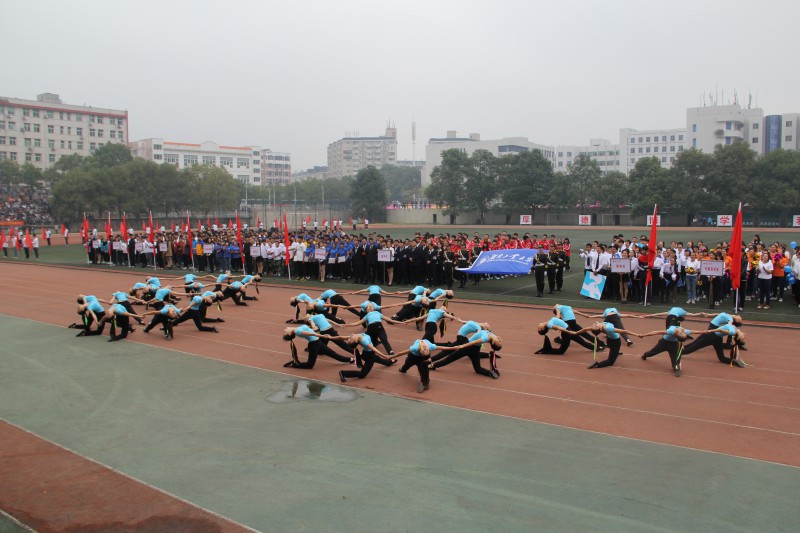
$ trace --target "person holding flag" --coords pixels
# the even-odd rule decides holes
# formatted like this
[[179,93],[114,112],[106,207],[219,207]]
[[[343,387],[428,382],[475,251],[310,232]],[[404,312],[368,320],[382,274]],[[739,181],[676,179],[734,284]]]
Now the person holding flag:
[[4,257],[8,257],[8,242],[6,238],[5,234],[0,228],[0,247],[2,247],[3,255]]

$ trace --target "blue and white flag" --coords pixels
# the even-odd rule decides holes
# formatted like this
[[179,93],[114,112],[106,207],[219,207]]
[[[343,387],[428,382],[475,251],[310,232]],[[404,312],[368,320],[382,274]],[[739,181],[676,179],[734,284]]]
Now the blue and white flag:
[[534,257],[538,251],[531,249],[506,249],[502,250],[485,251],[480,254],[472,266],[468,268],[457,268],[457,270],[470,274],[496,274],[500,275],[521,274],[529,274],[531,269]]
[[596,300],[600,300],[606,280],[606,276],[599,274],[595,274],[591,272],[586,272],[585,278],[581,289],[580,294]]

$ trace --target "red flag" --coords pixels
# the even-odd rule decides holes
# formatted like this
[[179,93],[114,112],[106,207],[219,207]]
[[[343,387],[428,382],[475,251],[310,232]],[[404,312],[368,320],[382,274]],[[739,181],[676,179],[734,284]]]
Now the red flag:
[[245,258],[244,256],[243,243],[241,231],[241,223],[237,210],[236,215],[236,237],[242,258],[243,262]]
[[228,229],[232,229],[233,227],[233,223],[231,219],[229,217],[229,221],[227,227]]
[[197,227],[197,231],[200,232],[202,231],[202,225],[200,220],[198,220]]
[[650,236],[648,243],[648,269],[646,277],[646,285],[650,284],[652,277],[652,269],[656,257],[657,235],[657,224],[658,220],[657,207],[657,203],[654,207],[654,211],[652,220]]
[[110,211],[109,210],[107,222],[105,228],[107,238],[111,238],[113,235],[113,229],[111,223],[110,215]]
[[2,248],[6,241],[6,237],[4,232],[1,229],[0,232],[0,248]]
[[310,224],[312,218],[309,214],[305,222],[307,224],[305,225]]
[[89,224],[84,211],[83,215],[82,232],[82,238],[83,242],[87,242],[85,241],[88,240],[90,232],[89,231]]
[[26,227],[25,234],[25,244],[28,249],[33,248],[32,239],[29,228]]
[[261,229],[261,225],[260,216],[258,216],[257,219],[257,228]]
[[325,227],[326,223],[326,219],[324,217],[321,222],[322,227]]
[[41,234],[43,238],[46,236],[46,232],[45,227],[42,223],[41,230]]
[[290,247],[289,237],[288,226],[286,218],[286,214],[285,211],[283,215],[284,235],[284,242],[286,249],[285,258],[285,262],[288,268],[290,259],[289,256],[289,245]]
[[280,228],[279,225],[279,220],[277,217],[274,221],[274,228]]
[[152,212],[150,212],[149,215],[149,220],[148,225],[149,231],[148,240],[151,244],[155,242],[154,230],[153,225]]
[[[218,228],[220,225],[219,221],[217,217],[215,217],[215,224]],[[209,225],[210,227],[210,224]]]
[[208,215],[206,223],[207,221],[206,227],[210,229],[212,226],[210,221],[210,217]]
[[352,216],[350,216],[349,219],[349,225],[352,226]]
[[734,227],[730,245],[731,249],[729,254],[732,262],[730,274],[731,278],[731,285],[734,290],[740,289],[742,261],[742,207],[740,202]]
[[142,232],[145,233],[146,233],[147,226],[145,221],[142,221]]
[[127,226],[126,217],[124,213],[123,212],[123,217],[121,222],[120,225],[120,233],[123,238],[123,239],[127,239]]
[[186,215],[187,241],[190,247],[190,254],[193,256],[195,252],[193,244],[193,240],[190,222],[189,214],[187,209]]
[[61,235],[63,236],[65,234],[66,230],[65,224],[63,222],[61,225]]
[[21,250],[22,246],[21,239],[18,234],[17,229],[16,227],[14,230],[15,247],[17,250]]

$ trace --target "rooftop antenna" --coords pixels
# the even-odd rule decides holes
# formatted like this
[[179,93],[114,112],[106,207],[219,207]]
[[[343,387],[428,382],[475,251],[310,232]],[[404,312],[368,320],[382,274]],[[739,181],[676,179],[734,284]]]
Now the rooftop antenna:
[[751,107],[752,101],[752,94],[749,88],[748,90],[748,109],[752,108]]
[[412,168],[416,168],[415,148],[416,134],[416,124],[413,117],[412,118],[412,126],[411,130],[412,136]]

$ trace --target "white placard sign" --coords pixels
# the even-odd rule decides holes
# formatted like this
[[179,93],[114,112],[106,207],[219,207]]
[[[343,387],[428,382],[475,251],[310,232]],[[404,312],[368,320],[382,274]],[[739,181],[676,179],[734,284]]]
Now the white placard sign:
[[336,257],[331,257],[327,259],[328,264],[332,264],[336,263]]
[[214,245],[212,244],[203,244],[202,248],[203,250],[203,254],[208,255],[212,254],[214,251]]
[[[652,227],[653,217],[653,215],[648,215],[646,224],[648,227]],[[661,226],[661,215],[657,215],[657,219],[656,226]]]
[[143,243],[141,242],[136,242],[135,245],[135,252],[138,253],[142,253],[143,249]]
[[316,260],[325,260],[327,256],[327,252],[326,249],[322,248],[320,249],[315,249],[314,256]]
[[96,249],[100,248],[101,244],[100,240],[93,240],[92,242],[92,246],[95,250]]
[[161,252],[166,252],[167,250],[167,243],[160,242],[158,246],[158,250]]
[[392,261],[391,254],[391,250],[378,250],[378,262],[388,262]]
[[732,215],[717,215],[717,226],[720,227],[731,227],[733,223],[733,219]]
[[261,250],[260,246],[251,245],[250,249],[250,253],[251,257],[261,257]]
[[113,250],[121,250],[122,248],[122,243],[118,241],[114,241],[113,244]]
[[337,258],[337,262],[340,263],[344,263],[346,260],[346,256],[340,256]]
[[530,215],[520,215],[520,225],[532,225],[532,216]]
[[591,215],[582,214],[584,215],[578,215],[578,225],[583,226],[588,226],[592,225],[591,219]]
[[701,262],[700,275],[707,276],[715,276],[713,277],[723,276],[725,271],[725,262],[721,260],[703,260]]
[[611,258],[611,273],[631,273],[631,260],[628,258]]

